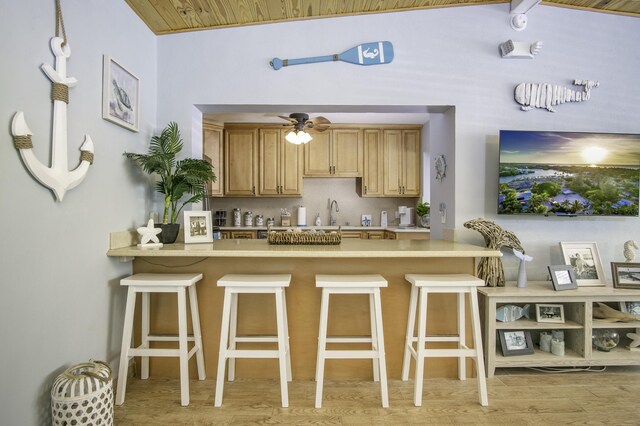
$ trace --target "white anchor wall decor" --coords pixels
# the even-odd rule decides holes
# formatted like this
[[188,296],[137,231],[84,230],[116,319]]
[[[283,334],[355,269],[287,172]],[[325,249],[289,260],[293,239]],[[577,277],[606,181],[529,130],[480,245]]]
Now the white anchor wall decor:
[[[89,135],[85,135],[84,142],[80,148],[80,165],[73,171],[68,170],[67,151],[67,117],[68,87],[72,87],[78,82],[74,77],[67,77],[66,61],[70,56],[70,48],[64,39],[57,36],[51,39],[51,48],[55,58],[55,69],[45,62],[41,67],[53,84],[51,96],[53,103],[52,148],[51,167],[47,167],[38,160],[33,151],[32,133],[27,124],[22,111],[17,112],[13,117],[11,129],[15,146],[19,151],[25,165],[33,176],[43,185],[51,189],[54,193],[58,202],[62,201],[66,192],[80,184],[87,174],[89,167],[93,162],[94,145]],[[58,3],[57,16],[57,22],[62,20]]]

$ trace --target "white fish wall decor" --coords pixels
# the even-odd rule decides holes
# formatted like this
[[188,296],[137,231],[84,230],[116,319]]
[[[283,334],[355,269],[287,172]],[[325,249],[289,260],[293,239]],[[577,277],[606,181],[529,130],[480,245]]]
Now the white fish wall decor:
[[555,112],[554,106],[569,102],[583,102],[589,100],[591,89],[599,86],[599,82],[592,80],[574,80],[573,85],[584,87],[581,91],[575,90],[562,86],[545,83],[520,83],[515,89],[515,101],[521,105],[520,109],[523,111],[528,111],[535,108],[544,108],[551,112]]

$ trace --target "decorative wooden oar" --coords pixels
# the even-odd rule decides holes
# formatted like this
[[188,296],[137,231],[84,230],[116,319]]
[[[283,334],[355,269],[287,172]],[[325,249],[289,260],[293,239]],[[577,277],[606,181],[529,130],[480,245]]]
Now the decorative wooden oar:
[[307,58],[287,59],[273,58],[270,63],[274,70],[278,70],[283,67],[294,65],[332,61],[342,61],[360,65],[371,65],[386,64],[392,62],[394,55],[392,43],[384,40],[379,42],[371,42],[358,45],[339,54],[311,57]]

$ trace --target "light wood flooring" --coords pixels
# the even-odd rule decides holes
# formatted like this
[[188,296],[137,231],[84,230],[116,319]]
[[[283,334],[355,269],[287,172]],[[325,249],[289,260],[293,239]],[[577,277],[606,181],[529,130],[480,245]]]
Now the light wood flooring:
[[499,369],[496,376],[488,381],[489,407],[481,407],[478,402],[476,380],[426,379],[422,408],[413,406],[413,381],[389,380],[390,409],[381,408],[379,384],[367,381],[325,381],[323,408],[314,409],[315,381],[294,381],[289,384],[290,408],[281,408],[279,384],[277,380],[257,380],[239,379],[225,384],[223,405],[219,409],[213,406],[215,383],[213,379],[190,381],[191,404],[187,407],[180,407],[179,379],[153,378],[143,381],[137,378],[129,378],[125,403],[115,408],[115,425],[247,425],[280,424],[312,425],[443,424],[539,425],[592,424],[640,425],[640,369],[636,367],[609,367],[603,372],[540,373],[524,369]]

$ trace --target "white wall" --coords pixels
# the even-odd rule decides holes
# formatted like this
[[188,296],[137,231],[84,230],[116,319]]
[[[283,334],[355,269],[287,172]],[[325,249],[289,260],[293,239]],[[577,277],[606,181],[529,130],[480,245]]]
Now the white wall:
[[[1,178],[0,192],[2,233],[0,268],[2,272],[0,306],[0,425],[50,424],[49,393],[53,379],[67,367],[91,359],[111,361],[119,355],[125,293],[117,281],[130,272],[131,264],[106,257],[108,232],[131,228],[142,223],[147,214],[148,189],[122,154],[126,150],[143,150],[156,126],[157,58],[156,38],[123,1],[67,0],[62,2],[64,21],[71,51],[66,73],[78,79],[78,85],[71,89],[68,110],[68,154],[70,168],[76,168],[84,133],[89,133],[95,145],[95,160],[84,182],[67,193],[62,203],[57,203],[50,191],[34,180],[23,165],[12,139],[10,125],[14,112],[22,110],[32,131],[35,155],[48,166],[50,162],[52,106],[50,96],[51,84],[39,67],[43,63],[54,63],[49,44],[55,28],[54,1],[27,0],[0,3],[0,37],[2,41],[3,65],[0,69],[0,118],[4,130],[0,138]],[[141,79],[141,131],[136,134],[102,119],[102,54],[110,54]]]
[[[640,19],[628,17],[545,6],[538,6],[528,13],[529,25],[524,32],[514,32],[509,25],[509,4],[490,5],[429,10],[306,21],[178,34],[159,38],[159,72],[158,113],[159,123],[177,120],[183,129],[190,129],[194,104],[233,105],[451,105],[455,107],[455,158],[447,158],[450,167],[455,164],[454,183],[447,182],[447,197],[454,197],[455,216],[447,219],[449,224],[455,223],[458,239],[483,244],[480,234],[461,227],[465,221],[482,216],[490,218],[519,236],[525,248],[535,259],[528,267],[529,279],[546,279],[546,265],[562,263],[558,241],[597,241],[604,264],[621,258],[622,243],[631,238],[640,239],[638,218],[531,218],[496,216],[498,146],[496,137],[501,129],[596,131],[640,133],[640,81],[638,77],[640,66]],[[521,112],[513,98],[513,88],[522,81],[545,82],[570,86],[573,79],[593,79],[601,82],[589,102],[560,105],[556,114],[540,110]],[[337,53],[359,43],[387,39],[394,44],[395,60],[389,65],[362,67],[338,62],[295,66],[275,71],[268,64],[271,57],[290,58]],[[530,42],[542,40],[545,46],[534,60],[502,59],[498,52],[499,44],[509,39]],[[516,263],[513,255],[506,255],[504,260],[508,278],[515,278]],[[431,185],[431,200],[438,203]],[[604,268],[610,279],[609,267]]]
[[[535,260],[529,267],[529,278],[544,278],[547,263],[560,263],[558,241],[597,241],[604,261],[620,260],[622,243],[629,238],[640,239],[638,219],[584,218],[565,220],[494,216],[497,193],[497,136],[499,129],[607,131],[639,133],[640,19],[542,6],[529,12],[529,28],[518,34],[508,26],[508,4],[429,10],[276,24],[179,34],[155,38],[123,1],[64,0],[65,23],[73,52],[67,72],[80,81],[72,90],[69,108],[69,160],[75,166],[83,133],[90,133],[96,148],[95,162],[84,182],[59,203],[26,172],[13,145],[9,129],[14,111],[23,110],[33,133],[36,156],[46,163],[50,154],[51,106],[49,98],[50,84],[38,66],[53,59],[48,44],[54,28],[53,1],[0,2],[0,32],[5,60],[0,70],[0,117],[4,117],[5,131],[0,146],[2,162],[1,217],[3,222],[1,324],[0,408],[1,424],[43,424],[48,422],[50,383],[65,367],[91,358],[111,360],[118,355],[124,293],[118,287],[118,279],[129,272],[130,266],[105,257],[108,232],[136,227],[146,219],[152,198],[149,184],[120,155],[126,150],[142,152],[155,129],[177,120],[187,141],[199,138],[192,134],[195,104],[232,105],[455,105],[455,222],[462,239],[482,244],[481,236],[460,227],[464,221],[483,215],[516,232]],[[141,78],[141,132],[130,132],[101,119],[102,55],[109,53]],[[520,112],[513,100],[513,87],[524,80],[569,85],[574,78],[598,79],[601,83],[588,103],[561,105],[555,115],[544,111]],[[363,67],[341,63],[305,65],[273,71],[267,63],[274,56],[290,58],[339,52],[360,42],[389,39],[395,46],[395,60],[391,65]],[[498,54],[498,44],[510,38],[520,41],[544,40],[545,47],[535,60],[502,60]],[[507,274],[515,278],[515,260],[506,257]]]

